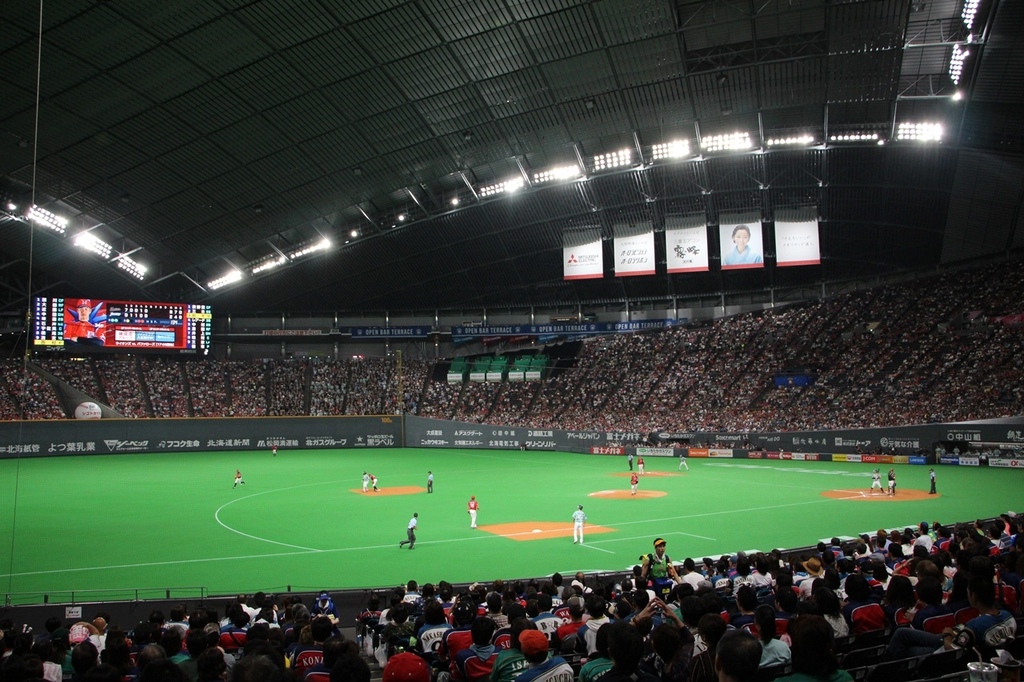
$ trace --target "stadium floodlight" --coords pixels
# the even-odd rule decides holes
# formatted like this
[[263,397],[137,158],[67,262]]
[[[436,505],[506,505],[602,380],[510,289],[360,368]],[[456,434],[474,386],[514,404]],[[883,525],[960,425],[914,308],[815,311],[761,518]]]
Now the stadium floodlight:
[[954,85],[959,85],[961,78],[965,59],[970,55],[969,49],[963,48],[958,44],[954,44],[948,70],[950,78]]
[[882,142],[881,136],[878,132],[872,131],[856,131],[852,132],[833,134],[829,136],[829,142]]
[[664,159],[683,158],[690,155],[690,144],[688,140],[674,140],[672,141],[653,145],[651,158],[655,161]]
[[284,256],[275,256],[266,260],[260,264],[252,268],[250,272],[254,276],[262,272],[275,268],[288,262]]
[[62,235],[64,235],[68,220],[49,211],[33,205],[30,209],[27,215],[28,219],[40,225],[48,228]]
[[121,269],[140,280],[144,279],[147,268],[141,264],[127,256],[121,255],[117,261],[117,266]]
[[214,290],[221,288],[227,285],[241,280],[243,276],[242,272],[238,270],[231,270],[226,274],[219,278],[209,282],[207,285],[209,289]]
[[10,201],[6,203],[6,208],[7,210],[12,212],[17,210],[17,205],[14,203]]
[[815,143],[815,137],[809,134],[803,134],[784,137],[768,138],[765,144],[770,147],[777,146],[807,146]]
[[313,253],[327,249],[332,245],[326,237],[317,241],[309,243],[288,254],[289,259],[294,260]]
[[980,0],[967,0],[964,5],[961,15],[964,24],[967,29],[971,30],[973,26],[973,22],[977,13]]
[[943,133],[943,126],[939,123],[925,123],[903,122],[897,126],[897,141],[941,141]]
[[594,171],[599,171],[622,167],[633,166],[633,151],[628,148],[617,151],[596,155],[592,159],[592,166]]
[[489,185],[481,186],[478,193],[481,198],[493,196],[503,193],[510,193],[516,191],[524,186],[524,181],[522,177],[516,177],[506,181]]
[[581,173],[579,166],[575,164],[560,166],[537,172],[533,176],[533,183],[540,184],[553,181],[564,180],[571,180],[580,177]]
[[75,236],[73,244],[81,248],[94,253],[105,259],[109,259],[113,250],[111,246],[88,232],[82,232]]
[[701,141],[702,151],[709,152],[747,150],[753,146],[749,133],[745,132],[735,132],[726,134],[705,136]]

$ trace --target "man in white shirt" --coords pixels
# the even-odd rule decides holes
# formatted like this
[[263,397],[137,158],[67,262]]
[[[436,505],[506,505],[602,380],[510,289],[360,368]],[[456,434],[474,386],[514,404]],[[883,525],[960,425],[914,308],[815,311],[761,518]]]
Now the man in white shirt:
[[405,544],[410,544],[410,549],[414,549],[416,538],[415,532],[418,526],[418,513],[414,513],[407,526],[407,540],[400,542],[400,548],[404,547]]

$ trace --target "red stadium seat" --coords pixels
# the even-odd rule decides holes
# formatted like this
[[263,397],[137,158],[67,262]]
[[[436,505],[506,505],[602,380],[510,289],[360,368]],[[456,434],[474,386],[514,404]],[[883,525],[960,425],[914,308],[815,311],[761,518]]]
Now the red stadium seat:
[[858,634],[874,630],[881,630],[887,628],[888,622],[884,611],[879,604],[872,603],[859,606],[851,612],[852,630],[853,634]]
[[939,616],[935,616],[925,619],[922,625],[924,631],[934,634],[939,634],[948,628],[952,628],[956,623],[954,614],[944,614]]
[[965,607],[965,608],[958,609],[954,615],[956,625],[963,624],[978,616],[980,612],[976,607]]

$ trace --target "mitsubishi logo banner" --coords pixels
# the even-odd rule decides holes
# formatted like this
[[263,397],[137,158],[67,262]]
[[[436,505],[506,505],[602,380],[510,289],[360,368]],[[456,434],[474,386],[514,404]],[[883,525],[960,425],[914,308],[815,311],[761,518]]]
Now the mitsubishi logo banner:
[[602,243],[600,231],[595,229],[570,233],[566,233],[563,238],[563,275],[565,280],[594,279],[603,277],[603,260]]

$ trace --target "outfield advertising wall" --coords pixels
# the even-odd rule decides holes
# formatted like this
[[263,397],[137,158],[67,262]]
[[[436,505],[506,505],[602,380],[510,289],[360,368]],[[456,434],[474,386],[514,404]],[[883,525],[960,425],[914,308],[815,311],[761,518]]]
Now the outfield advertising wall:
[[[965,452],[941,456],[938,463],[965,466],[985,466],[1024,469],[1024,418],[971,424],[938,424],[886,429],[856,429],[814,432],[729,434],[697,432],[663,432],[647,433],[544,429],[488,425],[405,416],[347,416],[339,417],[278,417],[211,419],[107,419],[0,422],[0,457],[153,452],[265,449],[276,445],[282,448],[355,448],[400,447],[545,450],[619,456],[631,453],[648,457],[675,457],[684,449],[693,457],[855,462],[886,464],[923,464],[932,460],[921,453],[931,452],[934,443],[962,444]],[[966,452],[970,446],[985,443],[1001,443],[1004,451],[1001,456],[983,459]],[[863,454],[857,451],[885,450],[891,455]],[[747,442],[763,446],[759,450],[739,446]],[[716,443],[716,447],[693,447],[702,442]],[[660,447],[644,445],[645,440],[657,443]]]
[[214,419],[111,419],[7,422],[0,424],[0,457],[69,455],[74,454],[116,454],[125,453],[268,449],[275,445],[281,448],[366,448],[403,446],[401,417],[393,416],[364,417],[248,418]]

